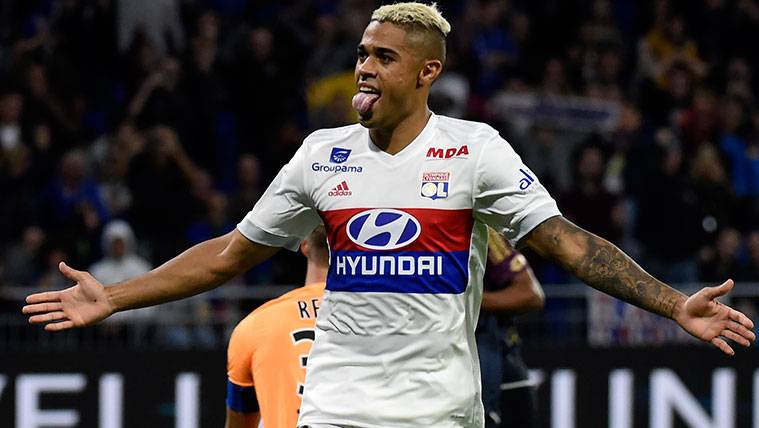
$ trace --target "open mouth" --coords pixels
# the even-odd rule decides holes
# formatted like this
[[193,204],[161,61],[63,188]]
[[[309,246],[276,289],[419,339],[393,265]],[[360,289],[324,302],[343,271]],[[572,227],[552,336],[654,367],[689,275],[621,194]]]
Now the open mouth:
[[360,116],[365,117],[369,115],[374,104],[380,97],[380,92],[376,89],[364,86],[359,88],[358,93],[352,98],[352,107],[358,112]]

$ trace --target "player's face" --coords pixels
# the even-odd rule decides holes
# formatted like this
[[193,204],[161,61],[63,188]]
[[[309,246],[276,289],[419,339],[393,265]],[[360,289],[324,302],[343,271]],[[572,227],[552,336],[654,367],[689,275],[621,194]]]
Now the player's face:
[[357,60],[355,71],[358,93],[354,96],[353,105],[359,114],[359,122],[367,128],[393,128],[405,118],[415,108],[419,108],[419,98],[424,96],[418,89],[418,77],[421,65],[419,57],[406,43],[407,31],[393,24],[373,21],[367,26],[357,50]]

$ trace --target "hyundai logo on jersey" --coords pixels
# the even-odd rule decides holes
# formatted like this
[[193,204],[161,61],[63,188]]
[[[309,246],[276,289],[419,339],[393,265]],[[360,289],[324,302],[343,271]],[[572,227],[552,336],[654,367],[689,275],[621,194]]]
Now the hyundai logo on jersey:
[[320,212],[328,233],[331,255],[330,269],[326,288],[331,291],[447,294],[464,292],[468,282],[468,261],[473,223],[471,209],[431,209],[427,208],[379,209],[351,208]]
[[351,152],[351,149],[346,149],[335,147],[331,150],[330,161],[332,163],[339,163],[337,164],[343,163],[348,160],[348,158]]
[[521,190],[525,190],[536,180],[531,176],[524,170],[520,168],[519,171],[523,174],[524,178],[520,179],[520,183],[519,187]]
[[446,172],[424,172],[423,175],[421,187],[421,196],[434,200],[448,197],[448,188],[450,173]]
[[411,215],[403,211],[391,209],[375,209],[354,215],[348,222],[347,227],[348,237],[355,243],[365,248],[377,250],[391,250],[403,247],[413,242],[421,233],[420,223]]

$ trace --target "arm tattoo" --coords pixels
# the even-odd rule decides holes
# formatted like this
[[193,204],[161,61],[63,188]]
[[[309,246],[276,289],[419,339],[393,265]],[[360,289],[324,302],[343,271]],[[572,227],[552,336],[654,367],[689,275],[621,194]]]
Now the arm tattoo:
[[578,227],[562,217],[558,216],[546,221],[537,227],[525,238],[525,242],[542,256],[558,263],[577,277],[596,289],[659,315],[671,318],[678,303],[685,299],[684,295],[652,277],[616,246],[605,240]]

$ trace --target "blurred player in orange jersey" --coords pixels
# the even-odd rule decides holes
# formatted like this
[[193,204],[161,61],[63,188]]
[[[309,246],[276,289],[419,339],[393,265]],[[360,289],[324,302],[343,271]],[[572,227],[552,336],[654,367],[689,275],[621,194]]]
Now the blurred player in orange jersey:
[[300,250],[308,260],[305,285],[265,304],[255,310],[238,324],[231,337],[228,350],[227,413],[226,428],[256,428],[261,418],[265,428],[296,427],[305,377],[305,367],[314,337],[314,326],[325,284],[329,262],[329,254],[324,227],[319,225],[301,245]]

